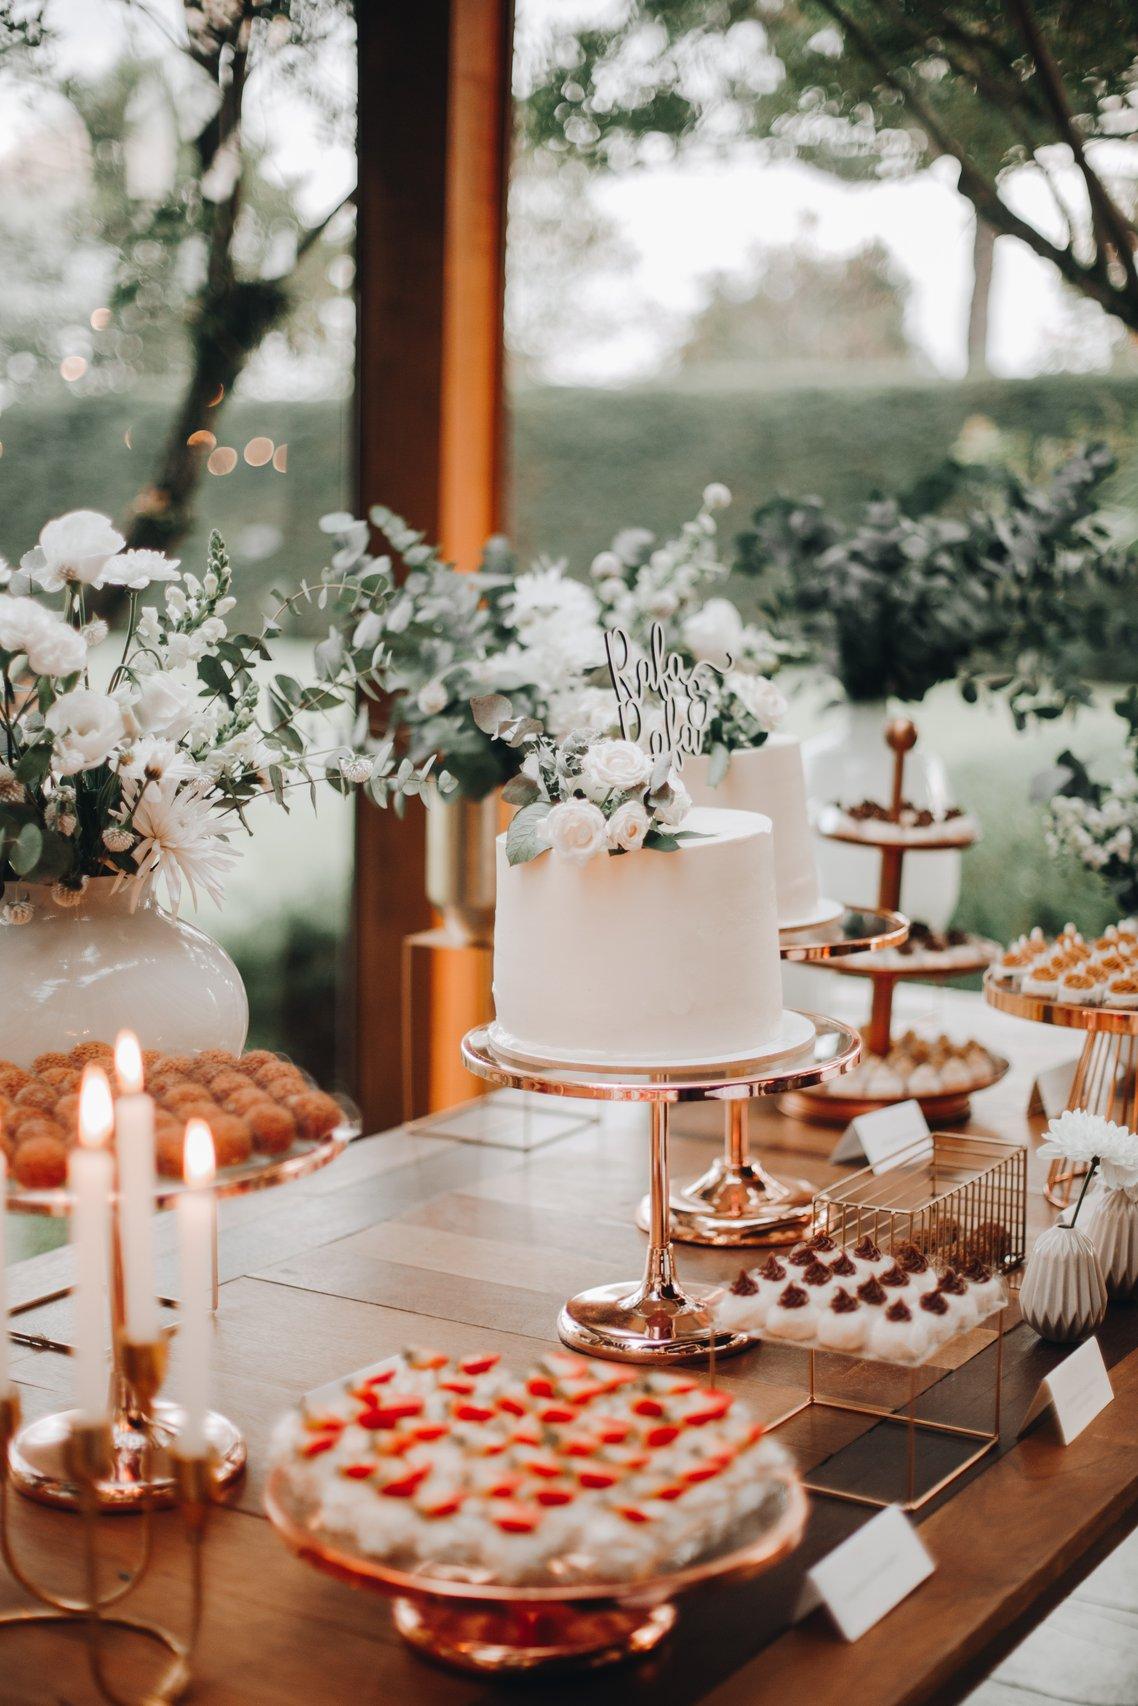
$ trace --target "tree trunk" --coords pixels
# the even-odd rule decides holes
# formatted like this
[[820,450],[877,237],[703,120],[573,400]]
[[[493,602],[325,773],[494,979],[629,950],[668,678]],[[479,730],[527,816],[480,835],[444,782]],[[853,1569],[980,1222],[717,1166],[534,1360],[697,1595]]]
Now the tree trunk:
[[967,338],[967,373],[969,377],[984,377],[987,373],[987,345],[996,233],[987,221],[977,216],[974,221],[973,244],[973,277],[970,296]]

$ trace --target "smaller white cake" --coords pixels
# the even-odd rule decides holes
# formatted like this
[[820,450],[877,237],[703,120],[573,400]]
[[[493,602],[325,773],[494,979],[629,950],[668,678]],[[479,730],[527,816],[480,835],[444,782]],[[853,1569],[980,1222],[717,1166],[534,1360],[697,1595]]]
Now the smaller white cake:
[[774,835],[775,881],[780,929],[793,928],[809,922],[819,922],[820,894],[807,807],[806,790],[800,741],[786,734],[772,734],[761,747],[733,752],[725,777],[714,787],[708,780],[709,758],[701,755],[686,758],[682,776],[695,804],[759,813],[771,819]]

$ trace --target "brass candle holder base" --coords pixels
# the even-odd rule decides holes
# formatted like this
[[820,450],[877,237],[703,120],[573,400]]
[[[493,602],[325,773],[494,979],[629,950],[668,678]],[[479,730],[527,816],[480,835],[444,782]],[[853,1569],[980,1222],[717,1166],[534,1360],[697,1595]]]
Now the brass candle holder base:
[[[147,1407],[145,1419],[122,1412],[112,1421],[107,1469],[97,1479],[96,1491],[101,1510],[107,1513],[133,1513],[149,1508],[168,1508],[179,1502],[174,1452],[182,1418],[178,1406],[158,1400]],[[80,1510],[84,1489],[69,1468],[69,1442],[80,1419],[75,1411],[55,1412],[24,1425],[15,1435],[8,1452],[11,1483],[23,1495],[55,1508]],[[219,1495],[228,1492],[243,1476],[247,1458],[246,1442],[236,1425],[217,1412],[208,1413],[206,1431]]]

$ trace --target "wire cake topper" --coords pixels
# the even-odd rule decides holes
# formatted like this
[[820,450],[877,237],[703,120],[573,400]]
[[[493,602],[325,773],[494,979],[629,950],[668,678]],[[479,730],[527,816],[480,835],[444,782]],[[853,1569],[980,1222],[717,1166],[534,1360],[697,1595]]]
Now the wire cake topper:
[[[666,651],[663,626],[657,621],[651,625],[647,655],[635,653],[628,635],[622,628],[606,629],[604,638],[608,669],[616,697],[622,738],[645,745],[654,758],[666,753],[675,769],[681,769],[685,753],[699,754],[710,712],[710,696],[715,685],[714,678],[727,672],[704,660],[687,669],[678,653]],[[647,727],[646,706],[651,698],[658,699],[662,714],[660,722]],[[728,654],[726,669],[733,661]]]

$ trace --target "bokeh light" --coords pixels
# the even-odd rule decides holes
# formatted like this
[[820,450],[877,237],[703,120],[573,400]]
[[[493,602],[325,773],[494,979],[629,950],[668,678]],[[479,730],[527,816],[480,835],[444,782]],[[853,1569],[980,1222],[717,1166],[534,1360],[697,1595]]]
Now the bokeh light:
[[287,472],[288,456],[288,444],[277,445],[272,457],[272,464],[275,470],[283,474]]
[[269,463],[273,457],[275,448],[273,440],[264,436],[255,436],[249,440],[244,449],[244,458],[247,464],[253,467],[262,467]]
[[59,369],[62,378],[69,383],[77,381],[87,373],[88,363],[84,357],[77,355],[71,355],[66,357],[61,361]]
[[238,454],[234,448],[227,446],[220,446],[213,450],[208,459],[207,464],[208,471],[212,474],[221,476],[230,474],[238,464]]

